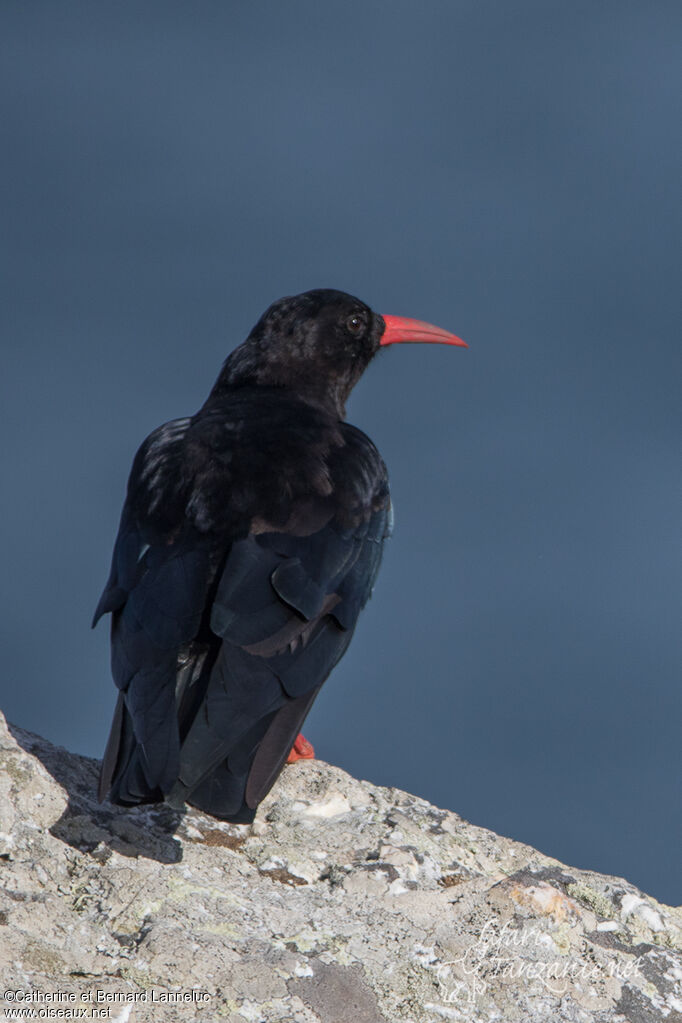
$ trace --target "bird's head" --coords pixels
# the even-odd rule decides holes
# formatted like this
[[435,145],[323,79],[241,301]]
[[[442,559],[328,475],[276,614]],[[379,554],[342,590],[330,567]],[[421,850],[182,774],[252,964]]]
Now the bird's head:
[[450,333],[424,322],[393,316],[383,316],[372,311],[365,303],[346,293],[329,289],[318,289],[281,299],[271,305],[256,324],[246,340],[227,358],[213,393],[241,386],[261,386],[286,388],[305,400],[325,408],[342,418],[346,399],[371,360],[381,347],[398,342],[427,342],[466,346],[465,342]]

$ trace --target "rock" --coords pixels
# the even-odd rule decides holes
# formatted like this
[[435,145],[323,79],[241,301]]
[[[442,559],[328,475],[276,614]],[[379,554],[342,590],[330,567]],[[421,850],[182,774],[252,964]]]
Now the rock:
[[43,1010],[42,1018],[94,1018],[129,1023],[182,1020],[319,1023],[541,1021],[682,1022],[682,912],[656,903],[623,880],[566,867],[530,848],[474,826],[407,793],[362,782],[321,761],[303,761],[287,768],[250,827],[225,824],[193,810],[182,815],[163,806],[124,810],[95,802],[96,761],[68,753],[21,729],[6,726],[0,714],[0,970],[7,1018],[32,1018],[19,1010]]

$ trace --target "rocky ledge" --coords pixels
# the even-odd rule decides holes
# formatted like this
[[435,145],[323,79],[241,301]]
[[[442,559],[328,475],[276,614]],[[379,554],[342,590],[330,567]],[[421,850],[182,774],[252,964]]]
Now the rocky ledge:
[[474,826],[407,793],[362,782],[318,760],[289,766],[249,827],[228,825],[194,811],[180,815],[163,806],[129,811],[98,804],[94,798],[97,764],[6,723],[0,714],[0,970],[6,1019],[107,1019],[121,1023],[155,1020],[226,1020],[230,1023],[367,1023],[473,1021],[681,1023],[682,1019],[682,912],[659,904],[621,879],[573,869],[520,844]]

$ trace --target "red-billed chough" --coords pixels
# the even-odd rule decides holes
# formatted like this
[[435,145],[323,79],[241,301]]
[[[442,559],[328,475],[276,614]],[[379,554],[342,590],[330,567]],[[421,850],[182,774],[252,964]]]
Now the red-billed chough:
[[100,796],[122,805],[164,801],[179,805],[185,801],[224,820],[248,823],[287,760],[312,755],[312,747],[298,732],[321,686],[347,648],[361,610],[371,593],[392,521],[387,473],[377,449],[365,434],[345,421],[345,404],[352,389],[380,347],[398,342],[431,342],[464,345],[456,336],[420,321],[378,315],[358,299],[336,290],[315,290],[275,302],[226,361],[205,404],[194,416],[173,420],[154,431],[141,446],[132,466],[109,578],[94,617],[111,612],[112,671],[119,695],[100,778]]

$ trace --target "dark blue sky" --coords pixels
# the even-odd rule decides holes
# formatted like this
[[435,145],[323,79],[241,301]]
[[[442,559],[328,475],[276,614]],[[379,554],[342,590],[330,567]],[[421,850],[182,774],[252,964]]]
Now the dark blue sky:
[[0,31],[3,132],[3,362],[1,408],[4,443],[3,708],[10,719],[84,754],[101,755],[114,702],[106,627],[89,633],[89,619],[104,582],[132,455],[152,427],[200,406],[225,357],[274,298],[315,287],[336,287],[356,294],[379,311],[428,319],[467,338],[470,350],[400,346],[381,354],[354,392],[348,416],[379,445],[390,470],[397,525],[376,589],[349,652],[327,684],[305,727],[320,756],[363,778],[409,790],[575,865],[622,875],[669,903],[682,901],[680,880],[681,436],[679,45],[682,11],[678,2],[442,2],[76,3],[3,3]]

